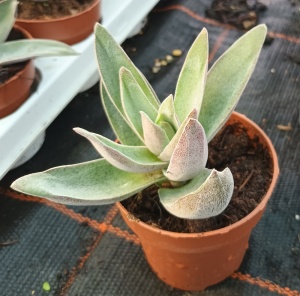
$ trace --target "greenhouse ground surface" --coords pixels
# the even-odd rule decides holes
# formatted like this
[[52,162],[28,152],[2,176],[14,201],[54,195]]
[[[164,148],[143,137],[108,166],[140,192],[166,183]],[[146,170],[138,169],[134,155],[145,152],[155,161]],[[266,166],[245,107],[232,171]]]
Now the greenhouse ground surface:
[[[0,183],[0,295],[7,296],[43,295],[77,296],[166,295],[179,296],[202,295],[217,296],[262,295],[271,296],[279,295],[300,296],[300,74],[300,1],[276,0],[261,0],[267,9],[259,13],[259,22],[268,25],[268,43],[264,46],[255,71],[236,109],[261,126],[272,140],[279,157],[280,175],[277,185],[262,219],[253,231],[243,263],[237,271],[224,281],[201,292],[182,291],[169,287],[158,279],[146,262],[138,238],[126,227],[115,205],[84,207],[74,207],[55,204],[45,200],[16,193],[9,186],[13,180],[25,174],[44,170],[54,166],[81,162],[98,158],[97,154],[87,141],[73,132],[72,128],[77,126],[113,139],[114,135],[107,122],[100,102],[98,85],[76,96],[49,127],[46,132],[46,140],[39,152],[25,164],[9,172]],[[150,14],[144,32],[124,42],[124,47],[132,59],[150,81],[161,100],[174,92],[177,78],[189,47],[202,28],[206,27],[209,33],[210,53],[210,66],[244,31],[207,17],[205,13],[213,1],[205,0],[170,0],[161,2]],[[184,54],[156,73],[152,71],[154,60],[170,54],[175,49],[180,49]]]

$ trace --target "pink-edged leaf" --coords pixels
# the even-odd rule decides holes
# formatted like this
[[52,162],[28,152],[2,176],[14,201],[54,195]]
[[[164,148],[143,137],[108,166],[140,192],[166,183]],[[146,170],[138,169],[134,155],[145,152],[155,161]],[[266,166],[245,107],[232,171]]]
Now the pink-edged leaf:
[[135,146],[139,146],[144,145],[143,140],[132,128],[125,115],[121,113],[114,103],[110,96],[106,90],[105,86],[101,80],[100,87],[102,105],[108,120],[116,136],[120,142],[125,145]]
[[178,115],[180,122],[182,122],[194,107],[199,113],[201,107],[203,95],[205,87],[206,78],[208,65],[208,35],[207,31],[204,27],[193,43],[187,55],[178,79],[176,87],[174,102],[177,116]]
[[174,150],[182,134],[187,123],[191,118],[196,119],[197,119],[198,115],[198,113],[196,109],[193,109],[189,114],[182,124],[180,126],[175,135],[171,140],[169,143],[161,153],[159,156],[160,159],[164,161],[168,161],[170,160]]
[[160,170],[153,172],[144,174],[136,173],[131,173],[120,170],[113,166],[104,159],[100,159],[92,161],[71,165],[56,167],[45,171],[24,176],[14,181],[11,187],[16,190],[22,193],[45,198],[58,203],[72,205],[97,205],[108,204],[125,199],[137,193],[155,183],[160,182],[165,178]]
[[145,144],[147,147],[153,154],[158,155],[160,154],[169,142],[168,136],[167,135],[165,131],[158,125],[153,122],[148,116],[148,115],[143,112],[139,112],[141,113],[142,124],[143,128],[143,135]]
[[124,113],[133,130],[142,138],[143,132],[141,118],[139,112],[143,111],[154,121],[157,116],[157,109],[153,106],[151,102],[144,93],[142,89],[135,79],[133,75],[130,71],[123,67],[120,70],[120,80],[121,100]]
[[92,133],[80,128],[74,128],[75,131],[82,136],[88,139],[99,153],[110,163],[121,170],[134,173],[146,173],[158,170],[166,167],[167,163],[161,161],[144,146],[132,146],[122,145],[108,139],[100,135]]
[[181,136],[175,148],[171,157],[169,165],[167,169],[164,173],[166,177],[170,180],[175,181],[186,181],[191,179],[195,177],[200,171],[204,169],[207,161],[208,155],[208,146],[206,138],[205,132],[202,126],[198,121],[194,119],[190,119],[187,123]]
[[99,72],[108,93],[114,103],[121,113],[123,113],[120,94],[119,73],[121,67],[125,67],[131,72],[145,94],[155,108],[159,108],[160,103],[153,89],[147,80],[141,72],[133,63],[120,45],[115,40],[111,34],[101,25],[97,23],[94,28],[95,34],[95,50],[97,58]]
[[235,108],[252,74],[256,64],[266,36],[267,30],[266,26],[262,24],[250,30],[240,38],[222,55],[218,59],[211,68],[208,73],[201,109],[199,116],[199,120],[205,129],[208,141],[210,141],[214,136],[223,126]]
[[228,167],[221,172],[214,170],[205,169],[198,174],[195,178],[185,185],[181,187],[171,189],[169,188],[161,188],[158,193],[162,204],[166,209],[168,211],[175,216],[187,219],[206,219],[218,215],[226,209],[231,199],[234,187],[234,182],[232,174]]

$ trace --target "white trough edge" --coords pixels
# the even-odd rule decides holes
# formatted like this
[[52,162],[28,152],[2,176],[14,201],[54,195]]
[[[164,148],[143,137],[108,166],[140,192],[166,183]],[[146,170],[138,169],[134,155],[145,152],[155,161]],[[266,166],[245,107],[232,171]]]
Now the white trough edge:
[[[12,114],[0,120],[0,180],[18,161],[40,134],[44,133],[45,130],[70,101],[80,92],[93,85],[99,79],[95,55],[94,54],[94,37],[93,34],[83,41],[73,46],[81,55],[74,57],[60,57],[42,58],[36,59],[35,63],[36,67],[40,70],[42,77],[37,90],[21,107]],[[149,0],[145,1],[137,0],[102,0],[102,23],[120,44],[138,28],[146,16],[157,3],[160,0]]]

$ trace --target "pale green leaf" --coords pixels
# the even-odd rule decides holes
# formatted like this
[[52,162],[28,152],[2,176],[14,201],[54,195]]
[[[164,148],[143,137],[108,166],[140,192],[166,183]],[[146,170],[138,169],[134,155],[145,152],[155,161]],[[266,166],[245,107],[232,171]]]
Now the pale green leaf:
[[80,128],[73,128],[77,133],[88,139],[99,153],[110,163],[114,166],[120,169],[128,172],[139,173],[146,173],[158,170],[166,167],[167,163],[161,161],[144,146],[129,146],[118,144],[100,135],[92,133]]
[[193,179],[187,184],[177,188],[161,188],[158,192],[161,202],[166,209],[168,211],[175,216],[188,219],[205,219],[221,214],[228,205],[232,196],[234,185],[233,177],[229,169],[227,168],[221,172],[214,170],[205,169],[202,171]]
[[181,123],[187,116],[191,111],[194,107],[199,113],[201,106],[205,86],[208,64],[208,35],[207,31],[204,27],[192,45],[187,55],[181,71],[177,82],[174,101],[175,109]]
[[5,1],[0,1],[0,44],[4,42],[7,38],[15,22],[15,16],[16,8],[18,4],[18,2],[14,0],[3,0]]
[[182,123],[176,133],[172,138],[168,145],[166,146],[159,156],[160,159],[164,161],[168,161],[170,160],[174,150],[176,146],[184,131],[185,127],[190,119],[195,119],[198,117],[198,113],[196,109],[193,109],[187,117]]
[[129,173],[118,169],[111,165],[104,159],[92,161],[73,165],[64,166],[53,168],[43,172],[27,175],[16,180],[10,187],[25,194],[46,198],[52,201],[64,204],[75,205],[98,205],[111,203],[125,199],[151,185],[164,179],[160,171],[144,174]]
[[190,119],[187,123],[181,136],[173,152],[168,168],[164,174],[169,180],[176,181],[186,181],[191,179],[195,177],[200,171],[204,169],[207,161],[208,155],[208,146],[204,129],[199,122],[195,119]]
[[120,70],[120,85],[122,105],[124,113],[128,121],[131,125],[133,130],[143,138],[143,130],[140,112],[145,112],[153,122],[157,115],[157,111],[150,102],[135,79],[130,71],[123,67]]
[[136,134],[127,120],[120,112],[115,105],[109,96],[101,80],[100,88],[102,105],[110,124],[116,136],[121,143],[127,145],[136,146],[140,146],[144,145],[143,140],[140,136]]
[[179,126],[179,122],[176,114],[174,104],[173,97],[174,96],[170,95],[162,102],[158,111],[157,117],[155,121],[155,123],[159,124],[162,121],[167,122],[171,125],[173,130],[176,132]]
[[154,108],[158,109],[160,103],[154,91],[146,79],[140,71],[136,67],[121,47],[104,27],[97,23],[95,26],[95,38],[96,40],[95,45],[96,53],[100,75],[102,78],[107,89],[108,93],[121,113],[123,113],[120,94],[119,71],[123,66],[131,72],[143,91],[146,96],[152,104]]
[[160,154],[169,142],[169,139],[165,131],[158,125],[153,122],[148,116],[148,115],[143,112],[140,112],[141,116],[143,131],[143,135],[145,143],[147,147],[153,154],[158,155]]
[[1,65],[14,63],[17,62],[37,57],[61,56],[65,56],[78,55],[78,53],[71,47],[64,43],[57,41],[53,40],[39,39],[28,39],[24,40],[12,41],[0,44],[0,63]]
[[199,120],[205,129],[208,141],[210,141],[213,137],[221,128],[225,123],[236,106],[241,95],[248,82],[257,62],[258,58],[266,36],[267,30],[265,25],[259,25],[246,33],[231,46],[215,63],[210,70],[208,74],[204,96],[200,113]]

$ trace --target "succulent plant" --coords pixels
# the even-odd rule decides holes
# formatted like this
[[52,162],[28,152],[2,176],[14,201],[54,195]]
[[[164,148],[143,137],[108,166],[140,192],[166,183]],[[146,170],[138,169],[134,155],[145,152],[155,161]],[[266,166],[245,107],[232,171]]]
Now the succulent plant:
[[201,219],[217,215],[225,209],[231,199],[234,187],[232,175],[228,167],[221,172],[205,168],[208,156],[208,143],[226,122],[236,105],[253,71],[266,35],[266,25],[260,25],[252,29],[235,42],[214,64],[208,72],[208,35],[206,29],[202,30],[192,45],[187,55],[178,79],[174,97],[170,95],[161,104],[149,83],[107,31],[98,23],[95,28],[95,45],[101,79],[100,83],[102,103],[110,124],[120,143],[115,142],[104,137],[80,128],[73,129],[79,134],[87,138],[103,158],[83,163],[58,167],[21,177],[12,184],[12,188],[27,194],[43,197],[59,203],[77,205],[100,205],[123,200],[154,184],[162,184],[168,182],[173,186],[159,188],[158,193],[161,203],[169,212],[178,217],[190,219]]
[[76,51],[71,47],[61,42],[53,40],[41,39],[25,39],[13,41],[6,41],[9,34],[12,29],[15,22],[15,15],[18,3],[18,1],[14,0],[0,0],[0,67],[4,65],[16,63],[22,61],[36,57],[52,56],[65,55],[77,55]]

